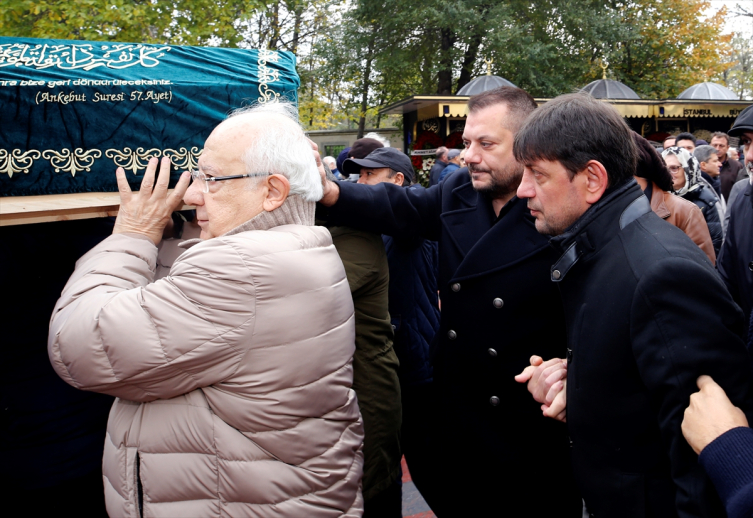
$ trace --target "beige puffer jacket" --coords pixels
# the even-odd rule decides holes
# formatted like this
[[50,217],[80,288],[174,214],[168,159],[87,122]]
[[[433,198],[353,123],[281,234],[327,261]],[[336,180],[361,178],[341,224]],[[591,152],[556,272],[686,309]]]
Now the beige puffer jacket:
[[107,509],[110,516],[218,517],[235,516],[312,518],[362,515],[362,423],[353,389],[354,318],[352,300],[344,270],[327,229],[314,226],[314,204],[292,195],[278,210],[260,215],[223,236],[195,244],[175,261],[169,276],[153,283],[157,249],[150,240],[123,234],[109,237],[80,259],[55,308],[50,325],[49,354],[57,374],[74,387],[118,396],[110,414],[103,465]]

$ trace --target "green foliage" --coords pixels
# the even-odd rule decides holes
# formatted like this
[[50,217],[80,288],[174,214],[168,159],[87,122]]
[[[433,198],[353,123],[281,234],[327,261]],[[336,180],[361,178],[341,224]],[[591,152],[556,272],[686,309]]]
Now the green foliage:
[[702,18],[709,4],[701,0],[670,2],[663,0],[505,0],[441,0],[426,2],[395,0],[0,0],[0,35],[238,47],[273,48],[294,52],[298,57],[298,70],[302,83],[299,95],[301,121],[310,129],[321,129],[343,124],[381,124],[380,108],[411,95],[452,93],[485,71],[485,60],[491,60],[491,71],[539,97],[549,97],[574,90],[603,75],[599,63],[609,62],[608,77],[624,82],[645,98],[672,98],[689,85],[716,77],[742,96],[751,96],[751,42],[720,35],[724,9],[709,19]]
[[708,80],[723,69],[729,53],[731,35],[721,36],[721,26],[727,9],[723,8],[709,19],[703,19],[702,14],[709,6],[708,2],[697,0],[686,0],[682,2],[662,2],[654,0],[638,0],[619,5],[620,25],[610,48],[604,54],[614,78],[624,82],[645,98],[674,98],[683,90],[694,84]]
[[236,21],[265,6],[262,0],[2,0],[0,11],[0,35],[9,36],[67,39],[203,45],[212,43],[227,46],[237,46],[242,40],[242,36],[235,27]]

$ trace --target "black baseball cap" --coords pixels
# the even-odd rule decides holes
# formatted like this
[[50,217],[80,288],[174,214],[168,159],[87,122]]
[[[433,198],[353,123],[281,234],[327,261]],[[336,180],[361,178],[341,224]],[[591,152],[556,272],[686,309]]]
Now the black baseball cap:
[[377,169],[387,167],[401,173],[405,176],[406,181],[403,185],[408,185],[413,182],[414,172],[410,158],[405,154],[397,149],[392,147],[384,147],[373,150],[366,158],[361,159],[349,158],[343,164],[343,172],[347,174],[356,174],[360,173],[361,168]]
[[749,106],[740,113],[736,119],[732,127],[728,132],[728,135],[737,137],[742,135],[743,132],[753,132],[753,106]]

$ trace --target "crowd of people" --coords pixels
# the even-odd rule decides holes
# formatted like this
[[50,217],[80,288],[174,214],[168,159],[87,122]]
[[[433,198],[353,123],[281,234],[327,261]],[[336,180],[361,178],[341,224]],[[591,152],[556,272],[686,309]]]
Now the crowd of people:
[[[198,166],[169,190],[170,159],[151,159],[139,191],[131,192],[123,169],[116,171],[122,206],[113,224],[72,231],[89,237],[61,247],[70,258],[51,285],[47,370],[68,383],[57,409],[41,411],[43,395],[7,395],[3,446],[20,465],[4,470],[2,486],[17,497],[49,491],[62,496],[78,483],[85,498],[98,492],[110,516],[180,516],[401,517],[401,459],[404,455],[416,486],[437,516],[502,515],[548,517],[644,517],[746,517],[753,511],[753,258],[753,107],[741,112],[728,134],[715,132],[709,146],[682,132],[659,149],[632,131],[614,108],[585,94],[562,95],[539,107],[523,89],[503,87],[470,97],[462,150],[439,148],[427,189],[418,184],[409,156],[374,135],[358,140],[338,157],[323,157],[305,135],[290,104],[272,103],[236,111],[207,138]],[[18,242],[32,250],[56,232],[47,227],[8,233],[0,252],[3,261],[19,261]],[[742,163],[731,154],[730,137],[743,146]],[[39,361],[39,355],[15,361],[17,372]],[[184,202],[196,210],[176,212]],[[38,440],[23,436],[35,428]]]

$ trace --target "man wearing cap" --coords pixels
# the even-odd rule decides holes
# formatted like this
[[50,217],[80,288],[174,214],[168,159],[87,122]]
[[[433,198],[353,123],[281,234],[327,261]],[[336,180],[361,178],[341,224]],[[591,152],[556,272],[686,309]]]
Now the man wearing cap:
[[[384,147],[383,143],[375,139],[369,138],[362,138],[355,141],[348,153],[348,157],[360,159],[364,158],[376,149]],[[358,181],[358,172],[355,173],[349,176],[345,176],[345,179],[354,183]]]
[[[388,307],[388,295],[390,279],[388,262],[384,244],[379,234],[352,228],[352,221],[343,221],[336,225],[326,225],[332,237],[334,245],[344,265],[355,311],[356,350],[353,359],[353,388],[356,393],[364,424],[364,463],[362,484],[365,518],[399,518],[401,513],[400,461],[401,457],[400,435],[402,410],[398,369],[399,362],[393,344],[394,334]],[[363,138],[356,141],[349,152],[350,157],[362,159],[372,152],[387,150],[382,143],[374,139]],[[343,161],[342,172],[349,179],[359,179],[359,169],[348,165],[354,158]],[[323,211],[317,211],[317,218],[326,216]]]
[[438,178],[440,183],[450,174],[456,171],[461,167],[459,158],[460,154],[460,150],[456,149],[451,149],[447,154],[448,159],[449,163],[444,169]]
[[717,268],[734,299],[743,310],[749,323],[753,310],[753,198],[751,180],[753,176],[753,107],[747,107],[737,118],[729,132],[730,136],[738,136],[744,148],[744,156],[746,171],[749,178],[748,184],[742,192],[736,196],[729,208],[730,219],[724,243],[718,257]]
[[[403,415],[400,444],[409,466],[413,481],[425,498],[431,499],[432,486],[431,457],[437,455],[427,445],[427,437],[432,435],[431,416],[428,412],[431,397],[433,375],[429,357],[429,345],[439,328],[438,283],[438,246],[436,242],[420,238],[413,240],[398,239],[382,235],[389,264],[389,311],[395,335],[394,348],[400,362],[398,373],[400,381]],[[360,173],[359,183],[369,185],[391,183],[412,190],[424,190],[421,185],[413,185],[414,171],[409,157],[396,148],[378,148],[364,159],[349,159],[344,162],[345,172]]]
[[[540,408],[513,377],[525,367],[539,346],[548,349],[541,355],[550,358],[567,354],[563,310],[556,287],[549,279],[549,268],[556,258],[546,238],[538,234],[525,205],[514,196],[523,171],[512,155],[513,135],[537,105],[531,96],[519,88],[503,87],[470,98],[463,138],[467,151],[465,158],[470,174],[454,173],[441,183],[424,190],[405,189],[385,182],[370,187],[325,181],[322,205],[329,207],[330,219],[403,239],[425,238],[439,242],[439,288],[442,305],[440,328],[431,345],[435,397],[429,404],[435,436],[426,439],[434,450],[432,489],[427,502],[438,516],[495,516],[503,513],[532,517],[581,516],[582,508],[569,463],[569,447],[564,424],[542,417]],[[542,471],[558,473],[553,484],[540,485]]]

